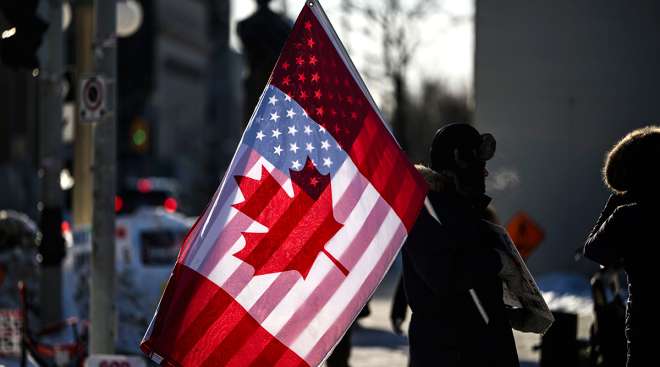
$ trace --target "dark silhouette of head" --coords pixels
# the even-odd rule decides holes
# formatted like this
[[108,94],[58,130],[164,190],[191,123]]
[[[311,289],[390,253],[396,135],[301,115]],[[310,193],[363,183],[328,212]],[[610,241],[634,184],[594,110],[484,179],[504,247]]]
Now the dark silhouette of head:
[[434,171],[451,173],[456,179],[456,188],[459,193],[471,197],[483,195],[485,191],[485,177],[487,176],[486,161],[493,157],[495,149],[495,140],[491,134],[480,134],[473,126],[464,123],[448,124],[437,131],[433,140],[430,152],[431,162],[431,167]]
[[256,0],[257,4],[259,8],[263,8],[268,7],[268,6],[271,1],[272,0]]
[[660,126],[649,126],[632,131],[614,145],[607,154],[603,169],[603,177],[605,182],[611,190],[617,193],[630,193],[640,198],[648,195],[659,196],[660,188]]

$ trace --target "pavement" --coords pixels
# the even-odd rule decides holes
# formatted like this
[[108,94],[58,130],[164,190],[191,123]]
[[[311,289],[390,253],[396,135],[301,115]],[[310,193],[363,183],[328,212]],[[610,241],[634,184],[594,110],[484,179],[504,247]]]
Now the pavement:
[[[392,332],[389,319],[390,307],[390,299],[375,298],[370,302],[371,315],[359,321],[359,326],[354,329],[352,340],[353,346],[349,363],[353,367],[406,367],[408,359],[408,340],[405,335],[401,336]],[[538,353],[531,348],[541,340],[536,334],[514,332],[519,356],[521,363],[521,367],[538,367]],[[405,331],[408,327],[407,320],[403,327]]]
[[[367,317],[360,320],[353,333],[353,347],[350,360],[351,367],[406,367],[408,362],[408,339],[405,335],[401,336],[392,332],[389,319],[390,307],[390,299],[375,298],[370,302],[371,314]],[[519,332],[514,330],[514,335],[521,367],[538,367],[539,353],[533,348],[540,343],[540,335]],[[586,338],[588,334],[588,327],[590,320],[588,316],[581,317],[579,323],[578,338]],[[403,328],[408,331],[407,320]]]
[[[390,307],[390,299],[384,298],[374,298],[370,303],[371,315],[359,321],[359,326],[354,329],[352,340],[353,347],[349,363],[352,367],[406,367],[408,359],[408,340],[405,335],[401,336],[392,332],[389,319]],[[520,361],[522,367],[539,367],[539,352],[533,348],[540,343],[540,336],[536,334],[519,332],[514,330],[514,336]],[[581,315],[578,324],[578,339],[584,339],[588,338],[588,331],[591,320],[589,315]],[[407,320],[403,327],[405,331],[408,327]]]

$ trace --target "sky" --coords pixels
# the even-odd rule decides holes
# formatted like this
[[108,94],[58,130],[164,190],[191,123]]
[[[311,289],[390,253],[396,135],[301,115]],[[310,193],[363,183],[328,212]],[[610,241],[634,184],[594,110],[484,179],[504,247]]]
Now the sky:
[[[408,80],[411,92],[416,94],[423,79],[430,79],[443,81],[453,90],[460,92],[472,89],[474,44],[474,29],[473,25],[474,5],[473,0],[437,0],[442,10],[428,16],[419,26],[421,42],[410,69]],[[357,31],[349,32],[341,26],[342,14],[340,7],[341,0],[321,0],[322,5],[344,44],[348,46],[350,56],[362,74],[367,64],[366,49],[371,43],[367,37]],[[231,23],[232,31],[230,39],[231,46],[240,51],[241,44],[234,30],[237,22],[249,16],[256,8],[256,2],[251,0],[231,0]],[[291,19],[295,19],[304,4],[303,0],[272,0],[271,9],[280,12],[284,11]],[[384,92],[383,87],[369,78],[364,79],[376,100]],[[460,21],[452,22],[447,14],[459,17]],[[401,0],[404,6],[413,2],[409,0]],[[381,3],[383,0],[367,0]]]

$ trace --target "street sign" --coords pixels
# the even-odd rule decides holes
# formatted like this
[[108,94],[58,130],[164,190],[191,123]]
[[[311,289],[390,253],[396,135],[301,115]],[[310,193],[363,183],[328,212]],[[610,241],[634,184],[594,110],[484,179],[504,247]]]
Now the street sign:
[[107,100],[108,96],[107,89],[107,84],[103,77],[96,75],[81,79],[79,91],[80,91],[79,100],[79,110],[81,121],[86,122],[95,122],[101,119],[107,112]]
[[506,229],[523,259],[526,259],[537,246],[543,241],[545,234],[541,227],[525,212],[519,212],[513,216]]
[[140,357],[133,356],[111,355],[97,354],[92,355],[86,360],[85,365],[87,367],[146,367],[144,359]]

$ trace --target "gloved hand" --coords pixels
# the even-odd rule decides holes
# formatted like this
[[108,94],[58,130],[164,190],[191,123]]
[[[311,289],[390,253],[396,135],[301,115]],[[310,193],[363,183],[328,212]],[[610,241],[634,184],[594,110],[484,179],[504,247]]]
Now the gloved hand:
[[389,321],[391,321],[392,330],[393,330],[395,334],[399,335],[403,335],[402,325],[404,321],[404,319],[400,318],[393,318]]
[[610,216],[619,206],[630,204],[636,201],[633,194],[626,192],[621,194],[615,193],[611,194],[596,223],[596,224],[592,230],[590,235],[596,232],[600,227]]

